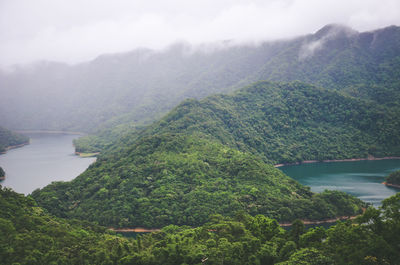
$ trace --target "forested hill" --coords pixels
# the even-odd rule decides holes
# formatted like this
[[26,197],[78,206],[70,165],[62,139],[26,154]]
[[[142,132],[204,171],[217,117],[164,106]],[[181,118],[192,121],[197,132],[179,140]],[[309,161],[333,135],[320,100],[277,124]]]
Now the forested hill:
[[[194,100],[188,100],[182,103],[162,119],[148,128],[142,135],[152,135],[162,133],[174,133],[178,132],[205,137],[218,141],[223,144],[239,150],[259,155],[267,162],[274,163],[289,163],[307,160],[318,160],[356,158],[365,158],[369,155],[380,157],[400,155],[400,139],[399,134],[400,126],[399,109],[386,107],[373,102],[352,97],[336,92],[298,82],[290,83],[274,83],[263,81],[254,84],[229,95],[215,95],[200,101]],[[135,141],[135,135],[129,135],[122,139],[119,145],[121,149],[128,140]]]
[[0,153],[4,152],[6,151],[8,147],[15,146],[28,143],[29,142],[29,138],[24,135],[19,134],[2,127],[0,127]]
[[290,81],[298,80],[335,90],[340,90],[357,97],[371,99],[380,103],[395,105],[399,103],[400,28],[393,26],[370,32],[360,33],[340,25],[329,25],[312,34],[289,40],[262,43],[258,45],[233,45],[228,42],[218,44],[195,47],[185,44],[178,44],[161,51],[137,50],[128,53],[102,56],[92,61],[72,66],[57,63],[45,62],[18,68],[12,73],[0,72],[0,123],[9,128],[69,130],[91,132],[119,124],[130,123],[139,125],[156,120],[185,98],[202,98],[213,93],[231,91],[260,80]]
[[118,260],[134,252],[134,244],[127,239],[111,235],[104,228],[85,222],[80,222],[76,220],[66,220],[54,217],[46,213],[42,208],[38,207],[32,198],[26,197],[22,194],[18,194],[11,190],[0,186],[0,264],[117,264],[116,260]]
[[94,221],[106,226],[121,227],[161,227],[171,224],[197,226],[206,223],[213,214],[232,216],[241,211],[254,215],[261,214],[283,221],[291,221],[297,218],[316,220],[358,214],[364,205],[360,200],[341,192],[329,191],[318,194],[313,193],[272,166],[266,164],[256,156],[241,152],[211,141],[197,137],[178,134],[166,134],[146,137],[122,150],[116,155],[102,156],[82,174],[70,182],[55,182],[39,190],[34,191],[32,195],[39,204],[50,212],[61,217],[76,218]]
[[340,222],[326,231],[323,227],[306,229],[301,222],[295,221],[291,230],[286,231],[279,227],[277,221],[261,215],[252,217],[240,212],[233,219],[216,215],[211,217],[209,222],[202,226],[193,228],[170,225],[158,232],[137,236],[136,239],[119,237],[109,234],[104,228],[85,222],[56,218],[48,214],[41,208],[37,207],[32,199],[0,187],[0,264],[85,264],[126,265],[135,264],[150,265],[203,264],[218,265],[222,264],[243,265],[263,264],[296,265],[302,264],[317,265],[352,264],[395,264],[400,264],[400,236],[400,217],[398,213],[400,206],[400,193],[383,201],[382,207],[378,209],[371,207],[360,217],[355,220],[344,223]]

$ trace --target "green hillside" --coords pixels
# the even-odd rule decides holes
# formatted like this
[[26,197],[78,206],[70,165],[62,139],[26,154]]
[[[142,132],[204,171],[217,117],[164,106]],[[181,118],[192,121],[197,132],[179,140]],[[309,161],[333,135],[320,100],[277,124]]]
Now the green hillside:
[[85,222],[56,218],[46,213],[42,208],[38,207],[32,198],[16,193],[9,189],[0,187],[0,264],[103,264],[117,264],[116,261],[134,251],[133,244],[126,239],[114,236],[108,233],[104,228]]
[[231,218],[215,215],[203,226],[193,228],[170,225],[157,232],[138,236],[134,239],[117,237],[110,234],[104,228],[85,222],[57,218],[48,214],[41,208],[37,207],[32,199],[16,193],[8,189],[0,189],[0,264],[40,265],[38,264],[75,264],[128,265],[132,264],[153,265],[165,265],[186,264],[190,265],[209,264],[215,265],[226,264],[239,265],[268,264],[291,265],[305,264],[312,265],[323,265],[393,264],[400,264],[399,248],[400,218],[398,214],[400,207],[400,193],[383,201],[382,207],[378,209],[370,207],[364,214],[353,221],[341,222],[327,230],[322,227],[306,229],[300,221],[295,221],[290,231],[282,229],[275,220],[260,215],[253,217],[240,213]]
[[[318,160],[366,157],[370,155],[380,157],[390,155],[400,155],[400,141],[399,132],[400,128],[399,109],[385,107],[373,102],[359,99],[328,90],[297,82],[291,83],[272,83],[264,81],[256,83],[229,95],[220,95],[212,96],[201,101],[187,100],[173,110],[160,121],[148,128],[143,134],[148,135],[163,133],[179,132],[194,135],[201,135],[218,141],[233,148],[259,155],[267,162],[276,163],[288,163],[307,160]],[[125,141],[131,137],[126,137]]]
[[38,203],[57,216],[77,218],[96,221],[103,225],[160,227],[169,224],[202,225],[212,213],[232,216],[237,210],[244,210],[252,215],[261,214],[283,221],[289,221],[297,218],[320,219],[359,212],[361,204],[355,199],[338,192],[330,192],[314,195],[306,189],[266,163],[283,163],[314,159],[318,160],[391,155],[399,155],[400,141],[398,134],[400,126],[396,108],[388,108],[375,103],[297,82],[285,83],[259,82],[229,95],[216,95],[200,101],[192,100],[185,101],[157,123],[131,136],[127,135],[109,147],[87,171],[71,182],[55,183],[32,193]]
[[4,152],[6,151],[8,147],[15,146],[28,143],[29,142],[29,138],[23,135],[19,134],[18,134],[7,129],[2,127],[0,127],[0,153]]
[[283,221],[291,221],[297,218],[314,219],[322,219],[345,215],[353,215],[360,212],[363,205],[359,200],[340,192],[326,192],[319,194],[313,194],[306,188],[255,156],[232,149],[220,144],[196,137],[180,135],[168,134],[146,137],[124,149],[118,151],[118,155],[101,156],[86,172],[70,182],[56,182],[40,190],[33,191],[32,195],[39,204],[57,216],[95,221],[103,225],[121,227],[143,226],[148,227],[162,227],[169,224],[199,226],[207,222],[212,214],[221,214],[225,216],[232,216],[238,211],[244,211],[253,215],[262,214]]

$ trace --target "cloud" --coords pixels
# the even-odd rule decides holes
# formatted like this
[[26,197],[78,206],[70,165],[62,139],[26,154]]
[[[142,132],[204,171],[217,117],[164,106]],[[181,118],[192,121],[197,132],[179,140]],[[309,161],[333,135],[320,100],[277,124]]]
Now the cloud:
[[310,58],[317,52],[323,48],[328,41],[336,38],[339,34],[343,34],[348,37],[349,37],[357,33],[357,31],[355,31],[350,28],[346,27],[342,25],[336,25],[329,25],[323,28],[327,31],[320,36],[314,36],[314,39],[310,40],[304,42],[300,48],[299,53],[299,60],[304,60]]
[[[400,0],[328,0],[324,1],[316,0],[255,0],[251,1],[239,0],[207,0],[197,1],[175,0],[167,1],[157,0],[113,0],[1,0],[0,5],[0,65],[7,65],[21,63],[27,63],[37,60],[54,60],[73,63],[89,60],[101,54],[127,51],[139,47],[160,49],[176,41],[184,41],[195,44],[225,40],[232,40],[236,43],[256,43],[261,41],[292,37],[298,35],[314,32],[326,24],[333,23],[345,24],[362,31],[369,30],[393,24],[400,25]],[[319,44],[310,45],[317,49]]]

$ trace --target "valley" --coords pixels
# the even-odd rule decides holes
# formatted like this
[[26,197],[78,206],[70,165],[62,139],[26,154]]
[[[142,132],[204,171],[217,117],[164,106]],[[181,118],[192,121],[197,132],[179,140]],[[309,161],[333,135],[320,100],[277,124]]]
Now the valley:
[[[73,65],[47,61],[0,73],[0,126],[0,147],[0,169],[5,171],[6,178],[0,181],[0,264],[15,264],[287,264],[399,264],[400,192],[394,187],[400,165],[400,98],[400,27],[394,26],[363,32],[338,24],[328,24],[314,33],[276,41],[264,41],[256,45],[220,43],[218,48],[204,51],[188,44],[177,43],[159,51],[143,48],[124,53],[103,55],[93,60]],[[117,234],[139,228],[151,233],[129,238]],[[339,221],[329,228],[318,227],[304,228],[307,223],[323,223],[330,220]],[[69,134],[77,131],[89,134],[80,136]],[[14,132],[22,130],[31,132],[26,135]],[[291,227],[286,231],[279,224]]]

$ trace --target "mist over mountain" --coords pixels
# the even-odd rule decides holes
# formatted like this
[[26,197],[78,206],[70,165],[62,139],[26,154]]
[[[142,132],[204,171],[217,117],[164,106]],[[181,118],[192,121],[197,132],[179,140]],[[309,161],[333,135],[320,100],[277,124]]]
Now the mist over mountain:
[[147,49],[138,49],[128,53],[105,55],[89,62],[71,66],[62,63],[46,62],[20,67],[11,72],[0,72],[0,124],[8,128],[16,129],[59,130],[93,132],[100,128],[105,128],[124,123],[145,124],[155,120],[186,98],[195,98],[200,99],[210,94],[231,91],[259,80],[288,81],[299,80],[343,92],[350,95],[390,105],[397,105],[399,101],[400,27],[393,26],[369,32],[358,32],[342,25],[328,25],[315,33],[288,40],[261,43],[257,46],[247,45],[231,45],[227,42],[215,46],[211,45],[198,48],[183,43],[174,45],[162,51],[155,51]]

